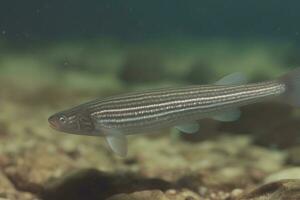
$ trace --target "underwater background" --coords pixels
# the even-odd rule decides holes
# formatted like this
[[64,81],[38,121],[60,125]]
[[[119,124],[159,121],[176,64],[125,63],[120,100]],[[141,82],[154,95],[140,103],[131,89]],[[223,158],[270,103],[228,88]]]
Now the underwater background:
[[56,112],[90,100],[128,92],[156,88],[197,84],[212,84],[225,75],[238,71],[247,74],[250,82],[254,82],[272,79],[290,71],[300,65],[300,2],[289,0],[257,1],[239,1],[235,0],[219,1],[190,0],[186,1],[175,0],[171,1],[158,0],[148,1],[131,0],[127,1],[115,0],[81,1],[77,0],[51,1],[39,0],[1,2],[0,11],[0,200],[31,200],[35,199],[50,200],[130,200],[251,200],[300,200],[300,109],[276,102],[264,102],[242,107],[242,117],[234,122],[220,122],[209,119],[199,120],[200,130],[195,134],[177,134],[171,129],[163,130],[157,134],[141,134],[129,137],[129,155],[124,159],[113,154],[107,147],[104,138],[66,134],[50,129],[47,118]]

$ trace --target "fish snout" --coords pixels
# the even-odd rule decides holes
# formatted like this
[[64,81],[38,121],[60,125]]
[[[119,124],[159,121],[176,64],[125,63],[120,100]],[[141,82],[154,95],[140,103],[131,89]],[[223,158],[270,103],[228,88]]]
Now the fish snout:
[[56,116],[54,114],[52,117],[51,115],[48,119],[48,123],[49,122],[51,128],[55,129],[59,129],[60,125],[60,124]]

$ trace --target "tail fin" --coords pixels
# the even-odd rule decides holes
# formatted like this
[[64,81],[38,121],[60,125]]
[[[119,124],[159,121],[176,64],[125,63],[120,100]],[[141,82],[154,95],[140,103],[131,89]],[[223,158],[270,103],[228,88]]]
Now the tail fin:
[[300,67],[299,67],[284,75],[279,78],[280,81],[285,84],[286,89],[285,93],[283,95],[283,100],[294,106],[300,107]]

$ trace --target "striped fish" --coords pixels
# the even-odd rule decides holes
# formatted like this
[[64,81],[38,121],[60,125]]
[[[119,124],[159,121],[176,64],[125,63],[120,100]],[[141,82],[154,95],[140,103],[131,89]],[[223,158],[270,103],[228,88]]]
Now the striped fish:
[[246,80],[242,73],[236,73],[229,75],[212,85],[201,85],[153,90],[133,93],[116,96],[103,99],[98,99],[88,102],[67,110],[52,115],[48,120],[52,128],[64,132],[83,135],[104,136],[113,152],[124,157],[127,153],[127,142],[126,135],[148,132],[167,127],[174,127],[185,133],[193,133],[197,132],[199,127],[197,121],[202,118],[211,118],[221,121],[233,121],[239,118],[240,114],[239,107],[245,105],[274,98],[294,105],[299,106],[300,102],[300,68],[277,79],[258,83],[246,84]]

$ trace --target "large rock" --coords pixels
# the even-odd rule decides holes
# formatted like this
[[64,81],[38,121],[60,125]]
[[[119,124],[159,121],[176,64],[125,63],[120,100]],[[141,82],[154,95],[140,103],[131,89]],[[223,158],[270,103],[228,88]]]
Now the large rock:
[[80,170],[69,173],[61,178],[50,182],[45,185],[45,189],[41,196],[43,200],[81,200],[85,199],[94,200],[100,200],[105,199],[111,196],[116,194],[127,193],[131,193],[136,191],[155,190],[162,190],[164,191],[171,188],[171,184],[167,182],[157,178],[143,178],[139,176],[133,174],[127,173],[116,173],[114,174],[106,173],[93,169],[83,169],[85,170]]
[[292,168],[281,170],[277,172],[272,174],[265,178],[265,182],[269,183],[270,182],[278,181],[284,179],[299,179],[300,181],[300,167],[294,167]]
[[135,192],[131,194],[124,194],[114,195],[113,197],[106,199],[109,200],[151,200],[169,200],[162,191],[158,190],[154,190],[152,191],[147,191]]
[[287,180],[283,180],[276,182],[269,183],[257,188],[252,191],[241,196],[238,200],[299,200],[300,198],[300,180],[298,179],[285,179]]
[[201,200],[200,196],[193,192],[188,190],[177,191],[175,190],[170,190],[166,192],[165,193],[159,190],[146,190],[148,191],[133,192],[135,193],[127,194],[121,194],[115,195],[107,199],[108,200]]

